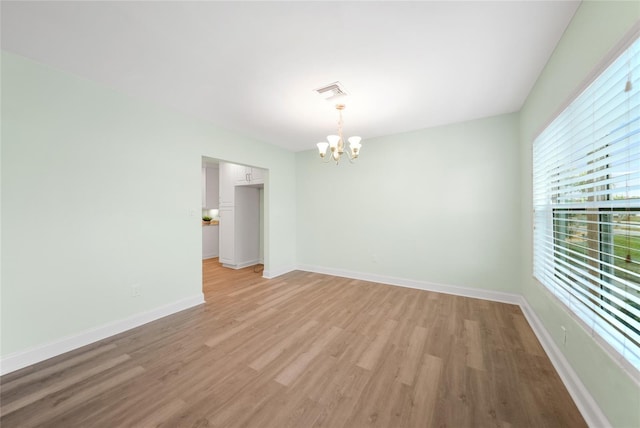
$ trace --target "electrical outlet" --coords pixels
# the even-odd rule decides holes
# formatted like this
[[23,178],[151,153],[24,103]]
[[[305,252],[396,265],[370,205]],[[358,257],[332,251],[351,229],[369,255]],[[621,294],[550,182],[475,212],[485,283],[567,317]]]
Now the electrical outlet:
[[137,297],[141,295],[140,286],[139,284],[135,284],[131,285],[131,296],[133,297]]
[[566,345],[567,337],[567,332],[565,326],[561,326],[561,329],[563,333],[563,337],[562,341],[563,345]]

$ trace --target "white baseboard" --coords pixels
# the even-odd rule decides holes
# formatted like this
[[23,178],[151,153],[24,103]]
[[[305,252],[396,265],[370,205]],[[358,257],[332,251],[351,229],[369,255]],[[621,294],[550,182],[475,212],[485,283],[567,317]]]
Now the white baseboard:
[[219,257],[219,254],[209,253],[210,254],[203,255],[202,259],[205,260]]
[[252,260],[243,262],[236,264],[230,265],[232,264],[227,264],[223,263],[223,267],[225,267],[237,270],[247,267],[256,265],[260,263],[258,259],[254,260]]
[[503,292],[440,284],[423,281],[357,272],[307,265],[299,265],[298,270],[313,272],[379,283],[418,289],[462,296],[506,303],[515,304],[519,306],[562,380],[585,420],[588,426],[601,428],[610,427],[611,425],[595,400],[584,385],[550,335],[527,301],[522,295]]
[[[271,279],[295,270],[299,270],[373,282],[430,291],[519,305],[530,325],[588,425],[592,427],[611,427],[609,421],[571,366],[523,295],[458,286],[440,284],[424,281],[307,265],[300,265],[296,267],[289,267],[262,272],[264,278]],[[103,339],[197,305],[204,303],[204,294],[199,294],[162,307],[102,326],[47,344],[6,356],[0,360],[0,374],[5,374]]]
[[131,329],[158,319],[192,307],[204,303],[204,295],[201,293],[163,306],[94,328],[87,330],[75,335],[65,337],[59,340],[8,355],[0,360],[0,375],[6,374],[95,342]]
[[593,397],[584,385],[548,331],[537,316],[525,297],[521,296],[519,304],[528,322],[533,330],[563,382],[589,427],[596,427],[600,428],[611,427],[610,423],[602,411]]
[[299,265],[298,270],[325,274],[366,281],[398,286],[461,296],[514,304],[519,304],[521,297],[519,294],[515,294],[489,290],[479,289],[461,286],[447,285],[424,281],[381,275],[358,272],[308,265]]
[[275,269],[268,269],[270,270],[265,269],[263,272],[263,278],[268,279],[272,279],[290,272],[291,272],[298,269],[297,268],[293,266],[283,267],[285,268]]

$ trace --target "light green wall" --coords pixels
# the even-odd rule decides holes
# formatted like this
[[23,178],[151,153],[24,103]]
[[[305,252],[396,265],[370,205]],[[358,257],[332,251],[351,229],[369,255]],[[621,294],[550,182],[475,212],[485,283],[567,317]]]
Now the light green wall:
[[518,116],[512,114],[391,136],[366,140],[363,144],[361,157],[355,165],[343,160],[340,165],[322,163],[316,150],[297,153],[298,264],[427,282],[497,291],[517,292],[521,258],[512,246],[520,234]]
[[[586,1],[581,5],[522,109],[520,122],[522,151],[521,166],[523,229],[521,250],[525,261],[522,282],[524,295],[612,424],[617,427],[640,427],[640,388],[601,348],[590,336],[546,290],[532,276],[532,210],[531,179],[532,167],[531,148],[534,137],[569,100],[571,96],[640,18],[640,2],[600,2]],[[561,326],[567,327],[567,344],[563,347]]]
[[[2,54],[2,223],[1,356],[39,345],[192,296],[201,291],[200,176],[201,155],[270,169],[265,199],[266,268],[276,273],[300,264],[489,290],[523,293],[558,344],[561,324],[569,330],[565,354],[614,426],[640,426],[638,387],[531,276],[531,140],[544,124],[640,16],[638,2],[583,2],[520,114],[501,116],[364,141],[360,163],[338,166],[320,163],[315,151],[292,153],[224,131],[205,123],[128,97],[82,79],[47,68],[11,54]],[[143,296],[131,298],[129,285],[140,283]]]
[[[276,272],[295,266],[295,156],[290,152],[224,131],[208,124],[128,97],[88,81],[65,74],[8,53],[2,53],[2,192],[1,355],[4,356],[148,311],[201,293],[201,155],[269,168],[269,181],[266,192],[266,268]],[[130,285],[140,283],[141,297],[131,297]]]

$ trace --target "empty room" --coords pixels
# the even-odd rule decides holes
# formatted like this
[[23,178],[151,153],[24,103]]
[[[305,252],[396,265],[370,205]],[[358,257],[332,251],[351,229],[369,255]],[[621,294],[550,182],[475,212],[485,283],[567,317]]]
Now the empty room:
[[0,1],[1,36],[0,425],[4,427],[582,427],[640,428],[640,3],[632,1]]

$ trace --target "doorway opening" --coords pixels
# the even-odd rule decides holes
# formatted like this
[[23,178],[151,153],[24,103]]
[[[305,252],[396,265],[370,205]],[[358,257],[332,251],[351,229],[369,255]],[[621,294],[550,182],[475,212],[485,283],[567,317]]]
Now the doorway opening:
[[240,164],[203,156],[202,161],[202,250],[203,270],[206,264],[219,263],[223,268],[246,271],[250,267],[252,273],[262,276],[265,263],[265,201],[265,189],[268,184],[268,170],[262,168]]

